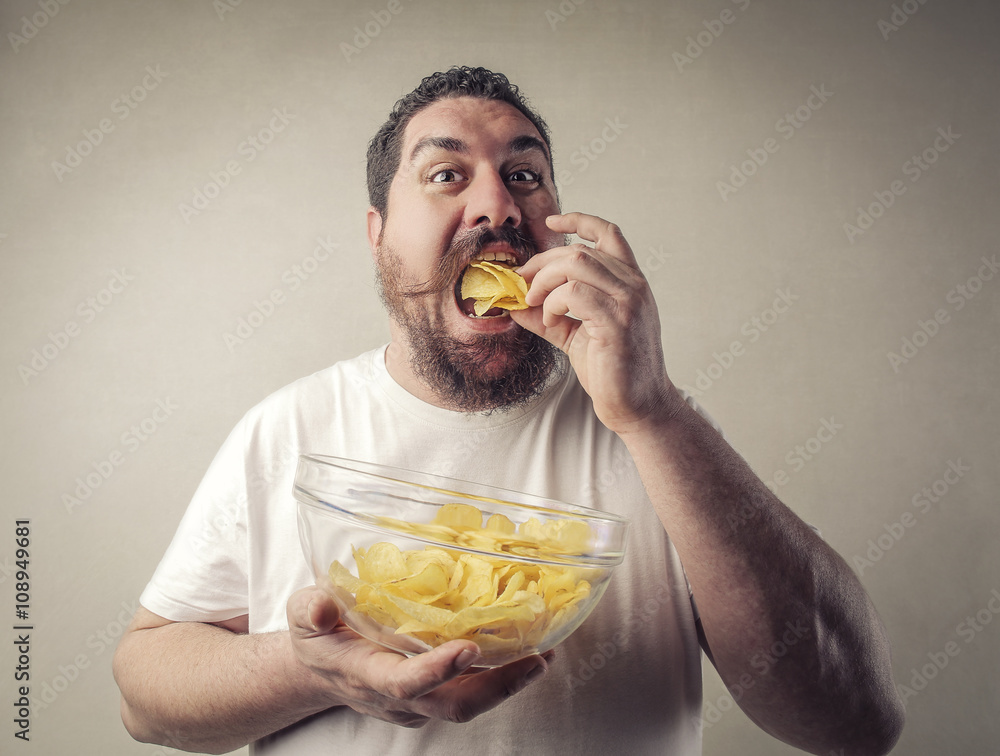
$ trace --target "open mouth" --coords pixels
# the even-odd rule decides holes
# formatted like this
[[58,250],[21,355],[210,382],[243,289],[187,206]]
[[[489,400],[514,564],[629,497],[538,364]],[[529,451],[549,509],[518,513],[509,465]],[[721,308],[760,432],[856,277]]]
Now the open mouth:
[[477,315],[475,309],[477,299],[472,297],[462,298],[462,286],[466,275],[471,268],[471,263],[482,261],[488,261],[500,266],[512,269],[519,265],[514,253],[507,250],[499,249],[486,251],[476,255],[470,262],[470,266],[465,267],[455,283],[454,292],[456,302],[460,310],[468,317],[475,319],[488,319],[508,317],[508,310],[501,307],[493,307],[481,314]]

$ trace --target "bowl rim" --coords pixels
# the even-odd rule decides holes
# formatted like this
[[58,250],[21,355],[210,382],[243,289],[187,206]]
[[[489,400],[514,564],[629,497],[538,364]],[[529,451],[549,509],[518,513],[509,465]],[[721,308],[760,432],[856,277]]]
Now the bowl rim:
[[[322,454],[304,453],[299,456],[292,493],[300,504],[326,515],[366,529],[395,534],[413,540],[445,548],[452,548],[493,557],[499,556],[536,563],[608,568],[620,564],[625,556],[630,520],[624,516],[554,499],[459,479],[375,463]],[[537,557],[506,552],[502,553],[459,544],[450,544],[432,537],[394,528],[374,516],[344,509],[320,497],[323,492],[305,487],[300,480],[305,469],[318,465],[377,478],[395,484],[424,488],[439,494],[458,496],[467,501],[471,499],[511,508],[517,511],[561,516],[597,524],[601,523],[619,533],[620,547],[599,551],[594,554]],[[505,494],[557,506],[543,506],[502,498]],[[463,487],[490,492],[498,495],[490,497],[462,490]],[[422,479],[423,483],[407,480],[406,475]],[[427,485],[427,481],[435,481],[448,486]],[[422,502],[436,507],[436,502]]]

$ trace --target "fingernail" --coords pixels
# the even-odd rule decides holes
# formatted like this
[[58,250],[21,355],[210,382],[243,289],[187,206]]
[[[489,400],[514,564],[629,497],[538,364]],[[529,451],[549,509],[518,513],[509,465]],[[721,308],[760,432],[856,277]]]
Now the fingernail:
[[457,656],[454,663],[457,668],[464,671],[482,659],[479,654],[470,650],[465,649]]
[[538,665],[528,672],[525,678],[525,684],[530,683],[542,676],[546,671],[546,665]]

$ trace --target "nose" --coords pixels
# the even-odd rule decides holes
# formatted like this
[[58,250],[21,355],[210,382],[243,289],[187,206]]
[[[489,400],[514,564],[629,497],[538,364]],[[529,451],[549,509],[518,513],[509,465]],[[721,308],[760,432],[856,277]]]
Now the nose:
[[494,172],[487,175],[478,175],[466,191],[467,201],[464,220],[467,227],[472,228],[484,224],[494,229],[507,224],[518,228],[521,222],[521,210],[515,201],[502,177]]

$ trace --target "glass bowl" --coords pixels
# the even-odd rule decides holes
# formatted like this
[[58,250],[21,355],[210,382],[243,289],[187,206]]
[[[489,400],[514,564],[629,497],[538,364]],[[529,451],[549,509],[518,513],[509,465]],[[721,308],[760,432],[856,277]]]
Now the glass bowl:
[[613,570],[624,558],[628,521],[620,516],[522,493],[380,465],[320,455],[300,455],[294,483],[300,541],[318,585],[331,592],[347,626],[375,643],[411,656],[453,639],[469,639],[480,647],[484,666],[499,666],[531,654],[544,653],[572,634],[600,602]]

